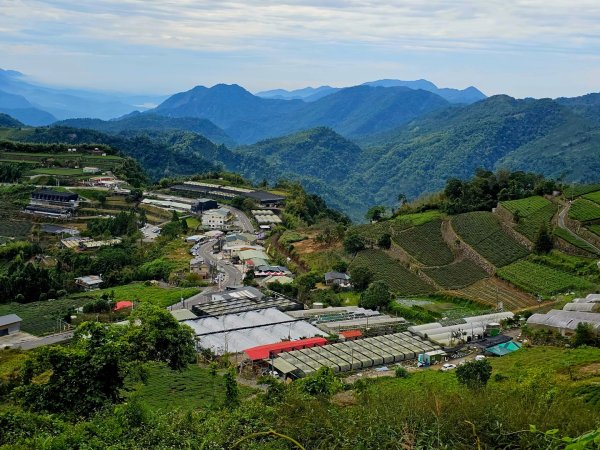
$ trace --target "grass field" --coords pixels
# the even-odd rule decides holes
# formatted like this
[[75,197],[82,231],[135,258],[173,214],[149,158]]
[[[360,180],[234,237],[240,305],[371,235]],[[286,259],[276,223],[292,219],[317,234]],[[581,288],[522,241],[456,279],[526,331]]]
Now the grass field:
[[569,210],[568,214],[571,219],[583,222],[600,219],[600,205],[591,201],[580,198],[573,202]]
[[560,238],[574,246],[578,248],[586,251],[593,254],[598,254],[595,248],[591,246],[588,242],[576,236],[574,236],[566,230],[562,228],[556,228],[554,231],[554,235]]
[[196,229],[200,224],[200,222],[198,218],[196,217],[187,217],[186,220],[189,230],[195,231]]
[[496,278],[486,278],[464,288],[450,291],[449,294],[474,301],[484,305],[496,308],[501,301],[504,309],[513,311],[537,305],[538,303],[537,299],[529,294],[525,293],[502,281]]
[[62,176],[72,176],[83,175],[83,169],[67,168],[55,167],[53,168],[38,168],[31,170],[27,173],[28,175],[41,174],[53,175]]
[[72,161],[81,167],[88,166],[97,167],[101,169],[111,169],[120,164],[124,158],[114,155],[98,156],[82,153],[38,153],[16,152],[0,152],[0,161],[16,162],[39,163],[50,160],[56,161],[60,165],[65,165],[64,161]]
[[487,272],[467,258],[461,261],[441,267],[423,269],[423,271],[439,285],[446,289],[457,289],[468,286],[487,277]]
[[420,278],[408,270],[400,263],[381,250],[368,249],[358,253],[352,262],[351,267],[361,266],[366,267],[374,274],[374,279],[384,281],[393,293],[408,295],[422,294],[431,292],[435,289],[426,283]]
[[394,235],[394,242],[402,247],[408,253],[420,262],[426,266],[441,266],[449,264],[454,260],[454,256],[452,252],[445,242],[441,232],[442,221],[437,218],[432,221],[422,224],[401,232]]
[[452,225],[457,234],[476,251],[487,260],[497,267],[502,267],[524,257],[529,253],[528,250],[503,230],[498,218],[493,214],[489,212],[478,211],[459,215],[452,217]]
[[194,288],[183,288],[171,287],[165,288],[153,285],[148,286],[141,282],[135,282],[127,285],[119,286],[88,292],[72,295],[72,299],[86,299],[95,298],[100,296],[104,293],[112,293],[114,290],[116,301],[127,300],[151,303],[161,307],[166,307],[178,302],[181,298],[185,299],[200,292],[200,289]]
[[0,304],[0,316],[10,314],[17,314],[23,321],[21,324],[21,330],[28,333],[36,335],[42,335],[52,333],[58,331],[57,326],[57,318],[62,318],[71,307],[78,308],[90,300],[87,298],[78,298],[72,297],[46,301],[42,301],[23,304],[16,303],[4,304]]
[[[191,365],[186,369],[180,372],[171,370],[163,364],[152,363],[147,365],[148,377],[146,384],[140,385],[133,391],[133,395],[154,410],[173,410],[177,409],[187,411],[205,408],[221,408],[225,399],[225,386],[223,377],[219,374],[212,376],[207,368],[201,368],[196,365]],[[251,394],[253,390],[240,384],[240,393],[242,398]]]
[[31,230],[32,226],[31,222],[20,220],[0,219],[0,236],[19,238],[26,237]]
[[524,260],[520,260],[508,266],[499,269],[497,273],[499,277],[528,292],[546,296],[570,290],[590,291],[595,285],[584,279],[556,269]]

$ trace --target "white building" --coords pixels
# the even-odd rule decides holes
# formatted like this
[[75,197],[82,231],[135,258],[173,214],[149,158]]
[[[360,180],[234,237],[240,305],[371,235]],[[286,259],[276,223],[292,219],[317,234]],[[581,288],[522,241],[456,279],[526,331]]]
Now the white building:
[[224,208],[219,208],[217,209],[207,211],[202,214],[202,225],[209,228],[214,229],[228,229],[232,220],[232,216],[229,210]]

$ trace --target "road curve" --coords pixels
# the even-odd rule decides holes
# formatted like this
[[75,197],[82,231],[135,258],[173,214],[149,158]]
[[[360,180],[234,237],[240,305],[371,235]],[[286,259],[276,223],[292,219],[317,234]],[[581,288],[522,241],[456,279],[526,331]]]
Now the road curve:
[[563,229],[567,231],[571,235],[575,238],[577,238],[584,241],[591,247],[600,255],[600,249],[596,246],[577,234],[567,227],[565,220],[566,215],[567,215],[571,205],[569,202],[564,207],[559,213],[557,223],[558,227]]

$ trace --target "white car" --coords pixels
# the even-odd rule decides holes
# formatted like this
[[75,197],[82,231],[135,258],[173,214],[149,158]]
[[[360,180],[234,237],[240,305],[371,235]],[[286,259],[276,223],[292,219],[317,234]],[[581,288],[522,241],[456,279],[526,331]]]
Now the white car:
[[483,355],[477,355],[475,358],[476,362],[477,361],[485,360],[487,358]]
[[452,370],[456,368],[456,365],[448,363],[447,363],[443,365],[440,370],[443,371],[448,371]]

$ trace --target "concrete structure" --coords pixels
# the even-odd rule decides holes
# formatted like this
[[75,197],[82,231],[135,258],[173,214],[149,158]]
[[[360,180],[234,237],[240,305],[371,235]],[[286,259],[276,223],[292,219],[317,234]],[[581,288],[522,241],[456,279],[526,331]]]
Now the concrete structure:
[[177,310],[170,310],[171,314],[175,317],[175,319],[179,321],[190,320],[196,319],[197,317],[194,313],[186,309],[179,309]]
[[22,319],[18,315],[14,314],[10,314],[8,315],[0,316],[0,336],[4,336],[20,332],[20,326]]
[[286,199],[282,196],[264,191],[230,186],[226,186],[208,183],[188,181],[182,184],[173,186],[169,189],[178,193],[184,193],[187,195],[207,197],[221,199],[230,199],[238,197],[250,198],[263,207],[280,207]]
[[219,209],[211,210],[207,211],[202,214],[202,226],[213,229],[229,229],[231,224],[232,218],[231,212],[227,209],[223,208],[217,208]]
[[174,210],[179,212],[183,212],[187,213],[191,211],[192,205],[190,204],[179,202],[167,200],[162,200],[145,198],[140,203],[150,205],[169,210]]
[[96,275],[90,275],[86,276],[75,278],[75,283],[79,286],[86,291],[97,289],[99,289],[103,281],[101,277]]
[[190,262],[190,272],[199,275],[203,279],[209,279],[211,276],[211,266],[201,257],[194,257]]
[[84,174],[96,174],[101,172],[101,170],[97,167],[83,167],[83,169],[82,169]]
[[41,224],[41,231],[45,233],[60,235],[65,235],[76,236],[80,234],[80,231],[76,229],[59,226],[51,224]]

